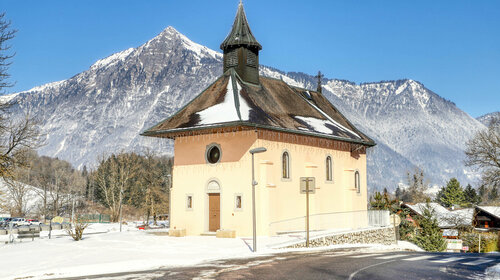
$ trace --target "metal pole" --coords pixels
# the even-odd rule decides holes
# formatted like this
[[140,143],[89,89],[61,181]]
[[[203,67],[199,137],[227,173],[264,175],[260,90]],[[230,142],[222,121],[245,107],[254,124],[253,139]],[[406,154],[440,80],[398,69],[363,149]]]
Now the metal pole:
[[254,155],[252,152],[252,204],[253,224],[253,252],[255,252],[257,251],[256,232],[256,220],[255,193],[255,184],[256,186],[254,171]]
[[260,148],[255,148],[249,151],[252,155],[252,205],[253,225],[253,252],[257,252],[257,246],[256,221],[256,217],[255,196],[255,187],[258,183],[255,180],[254,159],[254,153],[262,153],[268,151],[263,147],[258,147]]
[[169,207],[168,212],[169,228],[171,228],[171,198],[172,182],[172,178],[171,174],[168,174],[167,177],[169,179],[169,183],[167,187],[168,187],[168,199]]
[[479,246],[478,253],[482,252],[481,251],[481,235],[482,234],[478,233],[479,237]]
[[397,238],[398,240],[397,235],[397,228],[395,222],[396,218],[396,214],[393,214],[393,223],[394,227],[395,241],[397,244]]
[[306,178],[306,247],[309,247],[309,178]]

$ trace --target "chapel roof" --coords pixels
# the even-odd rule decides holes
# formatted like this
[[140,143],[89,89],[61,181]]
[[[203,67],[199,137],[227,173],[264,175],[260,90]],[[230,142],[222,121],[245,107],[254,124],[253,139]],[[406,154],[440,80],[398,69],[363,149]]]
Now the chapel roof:
[[151,136],[173,138],[187,131],[192,131],[234,126],[245,127],[251,127],[340,140],[371,146],[375,145],[374,141],[355,128],[321,93],[289,85],[281,80],[265,77],[260,77],[260,86],[244,82],[238,75],[234,69],[229,69],[195,98],[175,114],[142,133],[145,136]]

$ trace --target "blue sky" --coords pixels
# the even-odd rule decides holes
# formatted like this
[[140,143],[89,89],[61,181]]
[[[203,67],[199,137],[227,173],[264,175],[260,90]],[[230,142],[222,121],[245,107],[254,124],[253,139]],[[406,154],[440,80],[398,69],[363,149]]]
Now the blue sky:
[[[252,31],[263,47],[259,62],[286,71],[299,71],[314,75],[319,69],[329,78],[347,79],[358,83],[406,78],[417,80],[436,93],[456,103],[458,107],[475,117],[500,109],[500,1],[321,1],[317,0],[299,1],[246,0],[244,4]],[[196,1],[159,0],[137,1],[26,1],[2,0],[0,8],[12,22],[12,26],[20,31],[11,43],[16,55],[9,70],[16,85],[7,92],[16,92],[49,82],[66,79],[85,70],[97,60],[130,47],[137,47],[156,35],[168,26],[172,26],[192,40],[216,50],[229,31],[237,8],[238,0]]]

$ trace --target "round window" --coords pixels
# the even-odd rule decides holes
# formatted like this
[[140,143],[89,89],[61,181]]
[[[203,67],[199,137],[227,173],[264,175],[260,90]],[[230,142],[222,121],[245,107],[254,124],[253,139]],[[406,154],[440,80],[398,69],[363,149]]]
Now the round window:
[[211,146],[207,151],[207,161],[212,164],[214,164],[220,161],[221,156],[221,152],[219,147],[214,145],[215,146]]

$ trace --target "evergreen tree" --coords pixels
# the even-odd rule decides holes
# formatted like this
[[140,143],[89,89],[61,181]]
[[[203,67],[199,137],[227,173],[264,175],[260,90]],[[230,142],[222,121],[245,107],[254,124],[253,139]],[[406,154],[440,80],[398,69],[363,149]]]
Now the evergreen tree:
[[395,195],[396,199],[401,200],[401,199],[403,195],[403,189],[402,191],[399,185],[398,185],[395,191]]
[[468,184],[464,191],[464,199],[468,206],[478,205],[481,201],[481,197],[477,194],[476,190],[469,184]]
[[486,202],[487,202],[488,198],[488,190],[487,188],[483,183],[479,188],[478,190],[479,196],[481,200],[481,201]]
[[414,243],[423,249],[427,251],[440,252],[445,250],[447,246],[446,242],[442,235],[441,231],[438,225],[437,219],[433,216],[433,211],[429,205],[426,206],[421,216],[418,216],[416,220],[417,220],[418,228],[417,233],[413,239]]
[[463,190],[460,184],[456,178],[451,178],[453,179],[450,179],[446,186],[443,190],[442,196],[440,198],[440,204],[444,206],[445,207],[450,207],[454,205],[460,205],[464,204],[465,198],[464,200],[464,195]]
[[371,197],[370,201],[370,205],[372,209],[380,210],[384,209],[384,205],[383,198],[382,194],[380,192],[376,191],[374,195]]
[[493,186],[489,193],[488,197],[490,201],[494,201],[498,199],[499,198],[497,186]]
[[445,187],[441,187],[441,188],[436,195],[435,199],[433,200],[436,202],[440,204],[441,204],[441,200],[443,196]]

